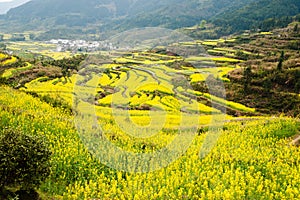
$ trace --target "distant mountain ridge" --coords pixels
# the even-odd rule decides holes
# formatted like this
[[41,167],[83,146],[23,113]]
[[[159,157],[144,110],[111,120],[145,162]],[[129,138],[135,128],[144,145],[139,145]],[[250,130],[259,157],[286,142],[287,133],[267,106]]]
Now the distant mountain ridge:
[[0,2],[0,14],[4,14],[12,8],[18,7],[19,6],[31,0],[14,0],[12,1]]
[[33,30],[42,30],[46,31],[55,30],[65,30],[63,34],[68,30],[73,29],[69,32],[74,32],[75,29],[79,30],[83,30],[87,29],[92,32],[102,32],[121,31],[139,27],[151,27],[160,26],[173,29],[197,25],[203,20],[205,20],[218,26],[222,26],[229,33],[254,27],[260,22],[268,18],[284,16],[293,16],[300,13],[300,0],[201,0],[87,0],[31,0],[31,1],[16,8],[11,9],[6,15],[1,16],[0,27],[8,27],[8,29],[20,31]]
[[49,25],[54,26],[66,25],[67,26],[85,26],[91,24],[109,25],[113,24],[112,29],[122,26],[126,28],[153,26],[163,26],[169,28],[177,28],[197,24],[204,19],[208,19],[213,16],[228,8],[228,9],[236,4],[240,4],[245,5],[254,0],[247,1],[245,0],[88,0],[90,1],[82,0],[33,0],[21,6],[10,10],[3,18],[7,21],[19,24],[30,24],[33,22],[48,27]]

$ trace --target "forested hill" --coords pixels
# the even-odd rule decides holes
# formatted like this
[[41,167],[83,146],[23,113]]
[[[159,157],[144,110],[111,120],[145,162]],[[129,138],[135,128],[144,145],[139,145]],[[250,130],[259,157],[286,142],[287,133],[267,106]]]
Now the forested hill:
[[213,23],[218,26],[222,26],[226,27],[228,33],[232,33],[241,30],[247,30],[255,28],[259,28],[267,31],[276,27],[283,27],[287,25],[291,20],[291,16],[297,16],[300,12],[300,0],[258,0],[238,8],[234,9],[230,8],[212,18]]
[[115,21],[113,28],[124,29],[128,29],[134,27],[157,26],[163,26],[169,28],[178,28],[190,26],[193,26],[200,23],[203,20],[209,20],[214,16],[237,7],[238,6],[244,6],[251,2],[256,0],[250,0],[248,1],[242,0],[185,0],[183,1],[174,2],[169,1],[169,3],[164,6],[160,6],[156,7],[149,12],[136,12],[136,14],[129,16],[124,19]]
[[147,27],[160,26],[174,29],[196,25],[205,20],[222,28],[221,34],[229,34],[237,31],[255,28],[273,28],[282,23],[285,27],[291,20],[291,16],[299,15],[300,0],[195,0],[112,0],[43,0],[31,0],[31,1],[16,8],[11,9],[7,14],[0,17],[0,28],[5,31],[50,30],[64,29],[73,30],[68,32],[74,32],[74,30],[88,30],[94,32],[104,32],[121,31],[139,27]]
[[177,0],[166,0],[164,1],[156,0],[79,0],[32,0],[26,4],[10,10],[5,17],[6,20],[27,23],[35,22],[47,19],[47,22],[56,25],[79,26],[86,26],[88,23],[111,24],[111,22],[115,22],[111,28],[115,28],[121,25],[126,28],[162,25],[171,28],[183,27],[197,24],[203,19],[207,19],[227,9],[229,9],[235,5],[246,5],[250,1],[240,0],[185,0],[181,1]]

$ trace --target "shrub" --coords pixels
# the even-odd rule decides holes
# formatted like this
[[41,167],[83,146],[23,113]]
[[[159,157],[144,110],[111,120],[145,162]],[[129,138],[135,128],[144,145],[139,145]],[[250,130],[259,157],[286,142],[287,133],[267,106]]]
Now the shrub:
[[50,172],[50,159],[51,153],[48,149],[46,144],[43,139],[37,136],[34,136],[22,133],[21,131],[9,129],[0,130],[0,190],[6,187],[13,188],[17,188],[25,190],[31,190],[37,187],[49,176]]

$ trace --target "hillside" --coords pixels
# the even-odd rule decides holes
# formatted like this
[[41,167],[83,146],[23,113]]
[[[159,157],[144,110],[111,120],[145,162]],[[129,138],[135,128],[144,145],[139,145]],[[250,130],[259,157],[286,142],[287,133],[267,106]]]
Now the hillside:
[[[100,32],[109,34],[138,27],[162,26],[168,28],[174,29],[191,26],[199,25],[202,20],[206,20],[211,23],[220,28],[219,32],[219,36],[233,33],[242,30],[262,28],[267,29],[273,29],[277,22],[279,26],[285,26],[292,21],[290,17],[299,14],[299,0],[286,2],[277,0],[262,0],[258,1],[232,0],[234,1],[225,0],[219,1],[215,0],[203,1],[189,0],[181,1],[175,0],[161,1],[153,0],[149,1],[143,0],[139,0],[135,1],[131,0],[122,1],[118,0],[92,0],[88,2],[81,0],[72,1],[44,0],[33,0],[19,7],[12,9],[5,15],[1,16],[0,25],[8,31],[23,31],[36,30],[49,31],[50,36],[55,37],[55,31],[64,31],[63,35],[68,35],[69,31],[71,36],[74,32],[78,35]],[[275,24],[271,26],[269,21],[263,21],[272,19]]]
[[219,13],[223,12],[227,9],[229,10],[234,8],[238,6],[242,6],[247,4],[252,1],[235,0],[233,1],[224,0],[220,1],[215,0],[203,1],[197,1],[194,0],[190,1],[167,1],[169,5],[161,6],[151,10],[151,12],[137,12],[134,16],[130,16],[122,20],[116,21],[115,27],[113,26],[114,29],[119,29],[124,30],[133,28],[137,27],[154,26],[162,26],[168,28],[174,29],[184,27],[193,26],[197,24],[200,24],[201,20],[207,20]]
[[159,26],[164,26],[170,28],[175,28],[192,25],[199,23],[202,19],[206,19],[221,11],[225,8],[229,8],[237,2],[247,2],[238,0],[232,1],[227,0],[219,1],[214,0],[206,1],[184,1],[172,0],[164,1],[152,0],[148,1],[144,0],[133,1],[129,0],[124,1],[116,0],[94,0],[87,2],[82,0],[70,1],[46,0],[33,0],[26,4],[11,10],[3,18],[10,23],[15,23],[26,30],[20,23],[24,23],[30,27],[37,29],[41,25],[45,28],[50,24],[57,28],[58,26],[65,25],[69,27],[79,26],[82,27],[92,26],[92,23],[96,23],[98,29],[102,27],[109,30],[118,29],[130,29],[136,27]]
[[215,26],[217,30],[217,37],[234,33],[238,31],[252,29],[261,29],[267,31],[277,27],[283,27],[293,21],[293,16],[299,14],[300,9],[300,0],[290,0],[287,2],[276,0],[235,0],[231,1],[227,0],[203,0],[199,1],[193,0],[186,0],[182,1],[174,0],[162,0],[164,1],[152,0],[148,1],[144,0],[92,0],[88,2],[81,0],[72,1],[44,0],[32,0],[32,1],[11,10],[5,15],[1,16],[0,25],[4,31],[23,32],[25,31],[40,30],[48,32],[36,39],[49,39],[57,37],[73,37],[92,34],[100,31],[109,35],[122,31],[138,27],[153,27],[160,26],[173,29],[198,25],[204,19]]
[[[298,23],[294,23],[285,28],[274,30],[272,35],[263,35],[262,37],[252,38],[250,43],[240,43],[234,47],[242,51],[247,51],[251,50],[257,52],[257,57],[249,58],[246,62],[242,63],[245,71],[237,70],[229,74],[228,78],[232,80],[228,85],[229,89],[236,92],[232,92],[228,93],[227,98],[250,106],[251,105],[264,112],[274,114],[274,110],[294,116],[299,116],[300,112],[300,62],[299,58],[300,42],[300,30],[297,28],[300,24]],[[244,78],[240,78],[242,73]],[[240,89],[244,87],[244,91]]]
[[[278,26],[285,26],[292,21],[288,17],[294,16],[300,14],[300,0],[289,0],[285,1],[277,0],[258,0],[243,6],[238,7],[234,9],[230,8],[219,14],[215,16],[211,19],[213,24],[217,26],[223,27],[223,29],[227,29],[227,33],[233,33],[242,30],[249,30],[254,28],[258,28],[265,29],[266,32],[275,27],[271,27],[276,25],[274,24],[278,23],[277,27]],[[282,23],[282,25],[279,24]]]
[[[277,114],[284,113],[293,116],[299,116],[300,112],[300,68],[299,64],[300,35],[299,22],[294,22],[287,27],[279,29],[272,30],[272,32],[248,33],[237,35],[227,38],[222,41],[218,40],[214,40],[206,43],[205,48],[211,55],[238,59],[243,61],[238,64],[241,68],[231,71],[226,76],[230,81],[225,82],[226,92],[226,98],[231,101],[238,102],[249,107],[254,107],[259,112],[267,114]],[[193,86],[196,91],[208,91],[207,87],[205,82],[196,82]],[[215,80],[210,80],[217,83],[219,82]]]

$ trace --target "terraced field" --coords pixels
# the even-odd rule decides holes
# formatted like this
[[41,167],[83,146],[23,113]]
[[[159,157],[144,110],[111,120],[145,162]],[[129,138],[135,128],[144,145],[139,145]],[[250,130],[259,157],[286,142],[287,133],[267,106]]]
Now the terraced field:
[[[227,73],[239,67],[236,63],[241,62],[240,60],[217,57],[194,57],[184,58],[180,56],[163,54],[155,52],[146,51],[132,53],[124,52],[112,53],[112,62],[107,64],[97,64],[92,57],[87,60],[93,60],[93,64],[86,64],[77,74],[67,78],[63,78],[51,79],[47,81],[47,77],[43,77],[25,84],[24,91],[37,93],[42,96],[49,96],[55,99],[62,99],[74,106],[74,99],[71,97],[78,92],[82,95],[81,91],[85,91],[84,97],[84,101],[96,106],[97,111],[106,108],[123,112],[127,110],[144,113],[149,110],[156,112],[157,116],[166,111],[169,115],[175,115],[186,114],[197,120],[193,120],[199,122],[199,117],[210,115],[226,115],[226,111],[212,106],[215,103],[231,109],[248,113],[255,113],[255,110],[236,103],[233,107],[233,102],[229,102],[211,95],[200,94],[192,90],[190,84],[196,82],[205,82],[208,76],[225,81],[230,81],[226,77]],[[212,66],[201,63],[203,60],[223,65],[219,67]],[[139,116],[143,117],[143,113],[132,117],[141,124],[148,124],[138,120]],[[189,63],[190,59],[194,61],[194,64]]]
[[7,78],[8,78],[12,77],[15,73],[24,71],[32,68],[32,64],[31,64],[27,62],[26,65],[27,66],[16,68],[10,68],[3,73],[2,76],[2,77]]
[[0,54],[0,66],[4,66],[11,65],[17,62],[17,58],[15,56],[11,56],[1,53]]

